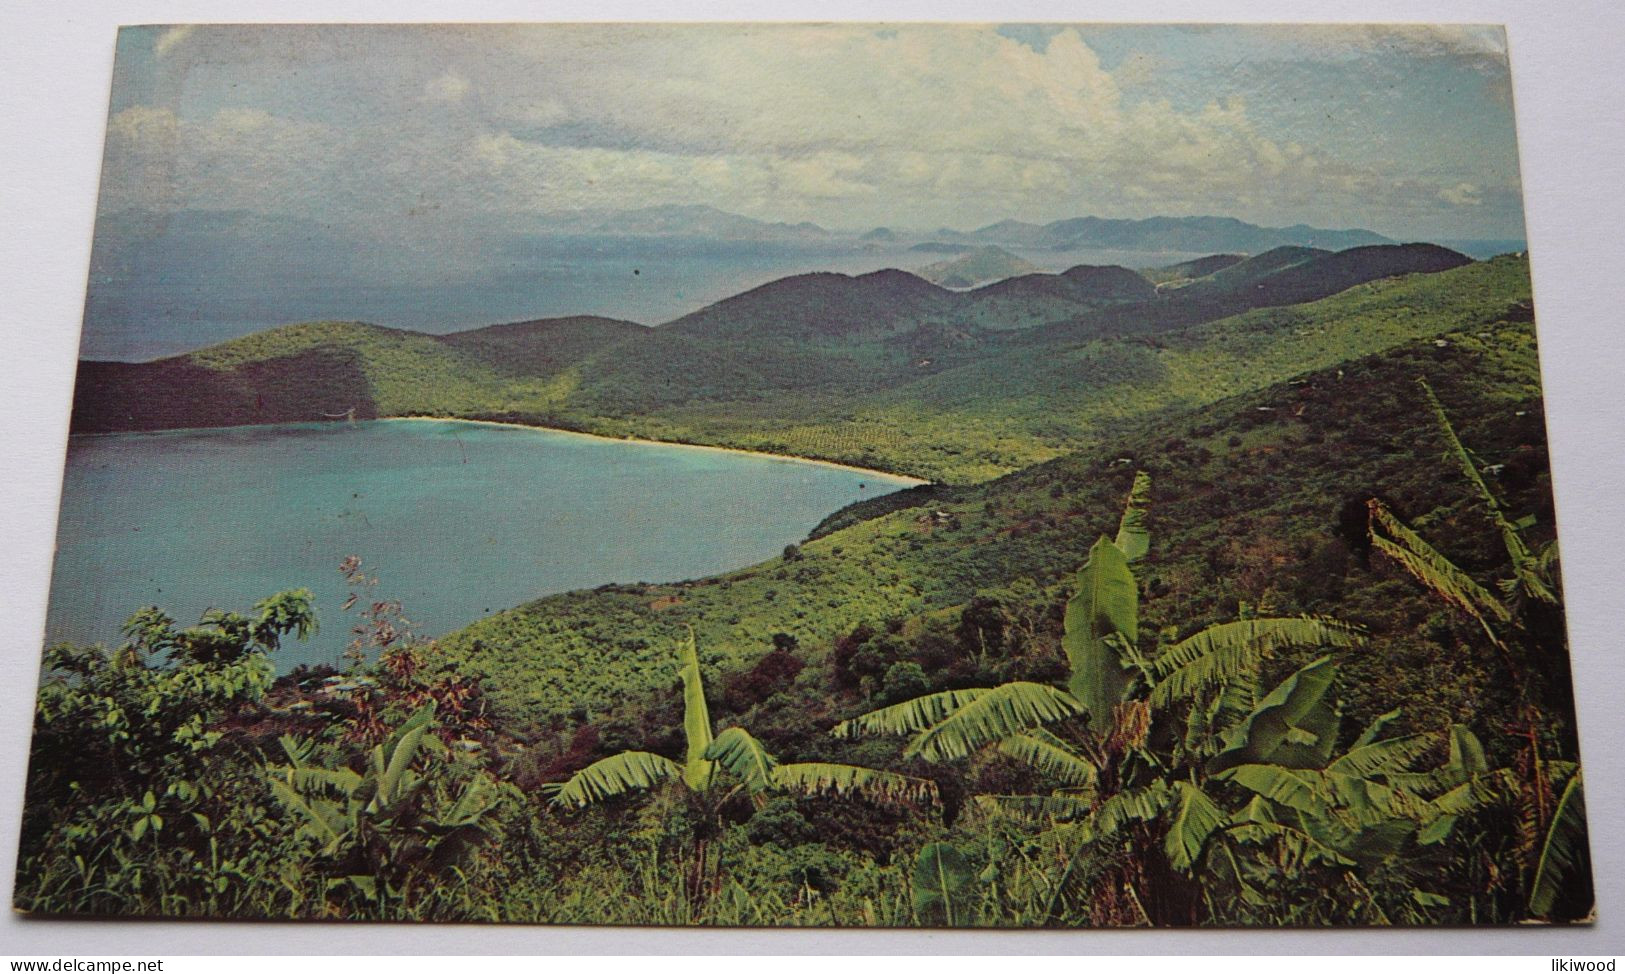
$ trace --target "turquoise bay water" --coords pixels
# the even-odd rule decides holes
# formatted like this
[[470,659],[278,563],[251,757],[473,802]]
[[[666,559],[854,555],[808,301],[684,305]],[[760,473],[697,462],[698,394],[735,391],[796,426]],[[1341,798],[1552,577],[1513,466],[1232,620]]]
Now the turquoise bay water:
[[437,635],[542,595],[614,582],[673,581],[737,568],[772,557],[841,505],[897,490],[907,482],[881,475],[761,456],[608,440],[511,427],[428,421],[378,421],[76,437],[70,442],[46,641],[117,643],[120,623],[142,605],[157,605],[185,624],[208,608],[243,609],[278,589],[311,588],[323,632],[309,643],[286,645],[277,655],[280,668],[338,657],[356,618],[340,610],[349,591],[337,567],[354,554],[380,579],[375,596],[400,600],[420,635]]

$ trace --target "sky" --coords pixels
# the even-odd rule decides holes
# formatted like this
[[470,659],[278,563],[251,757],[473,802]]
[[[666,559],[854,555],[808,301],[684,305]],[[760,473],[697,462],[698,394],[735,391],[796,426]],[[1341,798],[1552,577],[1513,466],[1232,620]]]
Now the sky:
[[1524,232],[1505,34],[1497,27],[1244,27],[847,24],[843,25],[263,26],[124,28],[119,37],[99,209],[105,234],[120,210],[164,217],[185,210],[235,210],[343,227],[347,233],[451,252],[494,234],[534,232],[556,212],[702,203],[755,218],[846,228],[973,228],[1004,219],[1225,215],[1269,226],[1363,227],[1398,239],[1519,238]]

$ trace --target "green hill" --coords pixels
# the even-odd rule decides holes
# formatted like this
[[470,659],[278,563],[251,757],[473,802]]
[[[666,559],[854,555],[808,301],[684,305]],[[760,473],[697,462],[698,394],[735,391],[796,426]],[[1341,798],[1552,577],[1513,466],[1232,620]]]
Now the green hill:
[[1178,293],[1186,300],[1196,297],[1248,296],[1254,306],[1277,306],[1317,299],[1364,282],[1404,273],[1434,273],[1470,263],[1470,258],[1431,243],[1357,247],[1333,253],[1305,248],[1281,248],[1235,264],[1195,281]]
[[1434,274],[1473,263],[1469,258],[1448,249],[1426,244],[1366,246],[1336,253],[1301,247],[1282,247],[1233,264],[1179,288],[1159,291],[1158,300],[1141,305],[1107,307],[1032,330],[1021,338],[1039,344],[1061,339],[1132,333],[1147,334],[1173,330],[1258,308],[1303,303],[1337,294],[1359,284],[1407,274]]
[[493,325],[440,336],[440,341],[448,346],[486,352],[492,365],[518,375],[550,376],[619,341],[644,334],[649,328],[632,322],[594,316],[577,316]]
[[1308,263],[1331,255],[1332,251],[1300,246],[1282,246],[1238,261],[1204,276],[1209,278],[1208,285],[1215,290],[1235,291],[1278,272]]
[[420,414],[469,415],[514,401],[545,402],[555,398],[559,373],[612,340],[644,328],[627,322],[582,318],[519,323],[438,337],[355,322],[313,322],[275,328],[187,354],[145,363],[82,362],[76,386],[72,425],[75,432],[105,432],[321,420],[353,414],[357,419]]
[[[1413,380],[1427,376],[1484,464],[1502,464],[1496,486],[1515,510],[1532,512],[1548,537],[1552,523],[1533,331],[1519,305],[1498,314],[1445,324],[1432,337],[1406,342],[1188,410],[1107,423],[1097,446],[987,483],[961,488],[925,487],[836,516],[788,560],[778,559],[725,575],[673,585],[622,585],[549,597],[481,621],[441,642],[457,666],[481,673],[502,707],[529,724],[565,735],[581,720],[629,720],[667,680],[670,646],[692,624],[710,672],[739,672],[771,650],[775,632],[789,635],[810,669],[764,713],[761,700],[735,703],[736,713],[755,707],[750,727],[780,725],[791,753],[809,754],[831,746],[816,729],[875,703],[881,676],[895,662],[924,659],[932,686],[969,685],[1057,664],[1057,618],[1047,615],[1097,535],[1110,529],[1114,506],[1135,468],[1153,473],[1155,557],[1146,569],[1146,627],[1177,626],[1233,617],[1243,602],[1277,613],[1332,612],[1372,629],[1372,651],[1344,663],[1354,709],[1361,713],[1403,698],[1407,725],[1434,728],[1472,718],[1501,699],[1491,660],[1462,658],[1445,614],[1406,578],[1365,564],[1363,499],[1378,494],[1440,536],[1463,539],[1451,553],[1471,566],[1492,564],[1495,538],[1481,535],[1466,485],[1436,460],[1444,448]],[[1034,611],[1023,657],[990,661],[964,645],[961,613],[980,599]],[[879,658],[858,666],[836,649],[840,638],[864,625],[889,636]]]
[[897,270],[884,270],[856,276],[831,273],[805,274],[778,280],[716,303],[678,319],[661,328],[684,335],[716,339],[817,339],[866,337],[917,322],[925,315],[948,310],[956,301],[954,294],[911,274]]
[[1028,274],[997,282],[975,290],[956,314],[955,321],[994,330],[1014,330],[1066,319],[1096,308],[1136,306],[1156,299],[1156,290],[1144,277],[1122,267],[1078,265],[1059,274]]
[[958,257],[930,264],[916,271],[917,276],[943,287],[958,289],[966,289],[980,285],[1038,271],[1038,267],[999,247],[989,246],[968,251]]
[[[987,479],[1093,442],[1100,422],[1200,404],[1348,356],[1368,353],[1459,321],[1495,313],[1528,287],[1524,263],[1510,258],[1479,265],[1436,247],[1374,247],[1342,252],[1279,251],[1233,265],[1164,296],[1134,272],[1112,267],[1076,267],[1062,274],[1022,276],[968,292],[951,292],[899,270],[860,275],[812,274],[775,281],[656,328],[594,317],[515,323],[436,337],[353,323],[314,323],[275,329],[182,356],[143,364],[83,363],[73,429],[89,432],[418,414],[482,418],[788,453],[879,467],[957,483]],[[1288,302],[1304,309],[1242,316],[1232,327],[1192,327],[1257,307]],[[1437,313],[1419,317],[1410,310],[1420,302]],[[1326,329],[1311,340],[1296,332],[1313,327]],[[1323,308],[1305,302],[1337,292]]]
[[1104,425],[1169,410],[1190,408],[1414,339],[1491,320],[1530,293],[1525,261],[1505,258],[1431,275],[1415,275],[1367,283],[1313,303],[1253,311],[1185,329],[1151,335],[1077,336],[1056,328],[1046,341],[1001,342],[965,333],[973,349],[959,358],[961,364],[927,370],[908,381],[861,396],[795,399],[793,408],[774,401],[666,409],[648,417],[673,439],[722,441],[754,449],[825,457],[909,472],[930,479],[966,482],[997,476],[1097,441]]
[[1245,255],[1233,254],[1217,254],[1193,260],[1155,268],[1142,269],[1139,274],[1160,287],[1169,286],[1178,286],[1192,280],[1204,277],[1247,259]]

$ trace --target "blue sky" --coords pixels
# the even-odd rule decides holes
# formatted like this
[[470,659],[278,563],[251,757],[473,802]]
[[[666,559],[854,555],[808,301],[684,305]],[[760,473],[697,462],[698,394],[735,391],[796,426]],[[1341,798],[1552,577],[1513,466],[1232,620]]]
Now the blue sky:
[[1008,217],[1039,222],[1075,216],[1228,215],[1258,223],[1368,228],[1400,239],[1522,236],[1523,226],[1507,58],[1500,29],[1471,27],[733,26],[128,27],[120,34],[100,211],[234,209],[345,226],[346,232],[437,248],[541,226],[557,211],[701,203],[763,219],[817,222],[831,228],[977,226]]

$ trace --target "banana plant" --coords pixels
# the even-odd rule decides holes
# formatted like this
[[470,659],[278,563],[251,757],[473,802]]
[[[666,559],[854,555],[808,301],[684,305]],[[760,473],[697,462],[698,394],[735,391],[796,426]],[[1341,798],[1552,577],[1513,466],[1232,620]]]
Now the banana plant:
[[407,898],[413,883],[455,865],[473,846],[489,837],[490,814],[504,795],[504,788],[482,772],[465,781],[453,796],[431,762],[421,771],[415,766],[433,757],[428,752],[442,746],[429,734],[435,708],[423,707],[368,753],[362,771],[320,761],[316,744],[286,734],[279,740],[289,763],[266,768],[273,797],[299,819],[298,833],[313,844],[315,857],[329,876],[329,888],[350,887],[369,902],[381,906]]
[[[1516,723],[1523,753],[1516,797],[1523,871],[1528,881],[1530,916],[1565,919],[1574,909],[1552,913],[1557,903],[1590,896],[1589,868],[1548,868],[1550,863],[1590,863],[1582,795],[1556,789],[1579,782],[1579,774],[1565,775],[1566,762],[1551,761],[1540,752],[1541,708],[1532,691],[1531,672],[1556,670],[1561,681],[1568,678],[1561,665],[1565,647],[1553,614],[1560,612],[1556,541],[1534,549],[1524,537],[1534,518],[1513,519],[1495,496],[1431,387],[1421,378],[1418,382],[1446,447],[1445,453],[1471,486],[1480,507],[1505,552],[1509,574],[1490,587],[1479,582],[1402,521],[1378,498],[1368,500],[1368,535],[1374,550],[1406,571],[1422,585],[1471,622],[1504,661],[1510,683],[1522,693]],[[1558,875],[1575,885],[1575,896],[1560,896],[1553,886]],[[1548,860],[1547,852],[1557,849],[1557,856]]]
[[[1556,541],[1533,551],[1522,535],[1533,523],[1533,518],[1511,519],[1489,488],[1471,454],[1461,442],[1441,403],[1425,380],[1418,381],[1447,447],[1446,454],[1471,484],[1484,513],[1499,538],[1506,553],[1511,576],[1498,582],[1499,596],[1491,592],[1399,520],[1379,498],[1367,501],[1369,519],[1368,536],[1375,550],[1401,566],[1427,588],[1475,622],[1489,641],[1518,668],[1541,662],[1531,658],[1535,653],[1561,651],[1561,646],[1533,646],[1528,608],[1535,606],[1559,606]],[[1517,652],[1520,643],[1526,652]]]
[[[1374,923],[1425,921],[1427,908],[1448,905],[1445,895],[1423,887],[1441,871],[1421,866],[1468,813],[1503,801],[1510,792],[1510,771],[1489,771],[1480,744],[1464,726],[1449,731],[1449,762],[1439,767],[1417,771],[1415,763],[1441,746],[1447,734],[1425,733],[1391,736],[1385,730],[1401,716],[1397,710],[1377,718],[1340,754],[1335,747],[1341,724],[1334,695],[1336,664],[1323,656],[1287,676],[1244,713],[1228,719],[1216,730],[1217,743],[1192,750],[1179,743],[1157,755],[1158,767],[1141,764],[1118,791],[1092,801],[1063,801],[1053,793],[1038,807],[1025,797],[983,796],[978,801],[991,812],[1037,819],[1066,836],[1074,852],[1057,883],[1057,898],[1067,894],[1082,863],[1127,856],[1141,885],[1133,900],[1152,906],[1143,919],[1156,923],[1166,919],[1156,908],[1166,891],[1144,888],[1145,876],[1167,873],[1189,880],[1207,918],[1233,917],[1238,905],[1255,918],[1278,908],[1265,889],[1290,882],[1322,889],[1326,904],[1349,890],[1355,917]],[[1366,886],[1364,878],[1380,873],[1390,877],[1381,897]],[[1149,867],[1144,859],[1156,855],[1163,867]]]
[[679,675],[683,692],[685,751],[683,762],[650,751],[625,751],[594,762],[564,781],[542,786],[557,808],[578,809],[637,792],[678,789],[697,806],[698,818],[683,877],[683,890],[690,901],[710,899],[723,889],[721,854],[713,854],[711,838],[719,827],[723,806],[736,796],[745,795],[760,806],[769,792],[814,795],[856,795],[875,801],[909,804],[938,800],[935,782],[887,771],[834,763],[781,763],[743,728],[730,727],[715,735],[704,690],[693,629],[679,647]]
[[[1148,473],[1138,472],[1128,493],[1115,537],[1102,536],[1093,544],[1065,609],[1063,646],[1071,668],[1065,688],[1024,681],[928,694],[843,721],[833,729],[838,737],[880,734],[908,735],[904,756],[939,761],[962,758],[989,747],[1081,788],[1089,788],[1112,756],[1144,736],[1148,714],[1144,691],[1161,681],[1170,681],[1183,692],[1220,685],[1276,652],[1293,647],[1350,647],[1360,642],[1357,628],[1319,617],[1257,618],[1208,628],[1149,660],[1139,653],[1139,591],[1131,565],[1147,555],[1151,539],[1146,525],[1151,483]],[[1087,717],[1087,746],[1081,748],[1044,728],[1078,717]]]
[[905,803],[936,801],[937,786],[929,780],[853,765],[821,762],[781,763],[743,728],[730,727],[714,735],[692,630],[679,646],[684,713],[685,756],[682,762],[649,751],[625,751],[597,761],[563,781],[543,786],[556,806],[578,809],[620,796],[676,783],[689,792],[715,798],[716,804],[742,792],[758,799],[769,791],[805,795],[855,795],[878,801]]
[[[1266,694],[1259,689],[1264,663],[1292,650],[1348,650],[1364,645],[1363,630],[1337,620],[1313,616],[1265,618],[1244,610],[1241,619],[1208,627],[1147,657],[1139,649],[1139,589],[1132,565],[1148,553],[1149,476],[1141,472],[1134,479],[1114,538],[1100,537],[1091,548],[1065,612],[1063,645],[1071,668],[1065,688],[1025,682],[931,694],[849,719],[834,729],[839,736],[884,733],[908,735],[904,755],[939,762],[987,751],[1024,763],[1057,784],[1043,795],[979,795],[976,804],[992,812],[1036,819],[1063,831],[1072,855],[1055,886],[1057,898],[1074,880],[1079,862],[1097,853],[1125,865],[1116,871],[1137,922],[1169,922],[1190,910],[1143,888],[1147,853],[1156,853],[1169,886],[1205,871],[1212,838],[1238,828],[1242,836],[1305,834],[1307,843],[1358,849],[1382,835],[1413,836],[1428,813],[1394,827],[1375,814],[1340,833],[1332,826],[1347,804],[1336,796],[1307,811],[1309,825],[1284,826],[1270,801],[1250,794],[1237,776],[1265,787],[1264,771],[1323,773],[1355,792],[1364,787],[1354,769],[1410,770],[1398,762],[1426,750],[1421,741],[1379,740],[1380,724],[1347,755],[1333,756],[1340,719],[1330,694],[1336,666],[1325,656],[1300,669]],[[1371,788],[1381,798],[1391,789],[1378,780]],[[1418,799],[1392,802],[1407,809],[1424,804]]]

